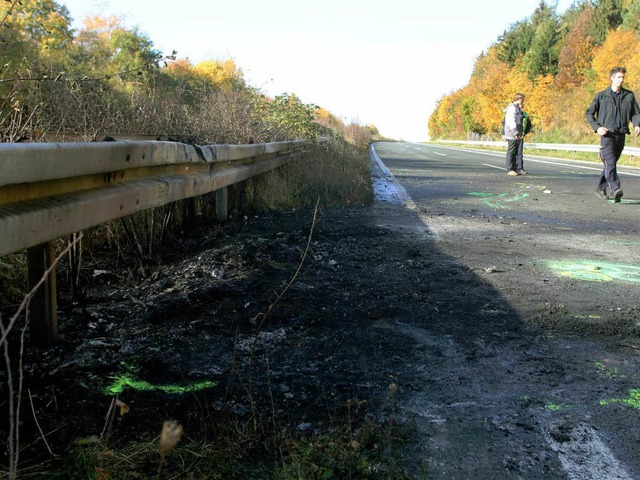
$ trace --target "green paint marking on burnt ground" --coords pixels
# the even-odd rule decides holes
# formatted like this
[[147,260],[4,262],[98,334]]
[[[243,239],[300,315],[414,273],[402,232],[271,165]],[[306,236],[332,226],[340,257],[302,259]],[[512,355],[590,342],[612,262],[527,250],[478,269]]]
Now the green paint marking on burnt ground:
[[563,276],[578,280],[600,282],[610,282],[616,280],[636,283],[640,282],[640,268],[634,265],[611,263],[613,262],[582,260],[582,261],[569,260],[567,261],[552,261],[548,262],[548,267]]
[[606,365],[600,361],[596,361],[594,364],[596,369],[601,375],[605,376],[610,379],[621,378],[625,378],[626,376],[619,368],[615,367],[611,367]]
[[104,391],[108,394],[113,394],[122,393],[126,387],[141,391],[161,391],[165,393],[178,394],[188,393],[210,388],[216,385],[216,382],[208,381],[197,382],[187,385],[155,385],[143,380],[137,380],[130,376],[124,375],[115,379],[115,382]]
[[561,410],[569,408],[568,405],[564,404],[547,403],[543,408],[545,409],[543,410],[554,411],[561,411]]
[[629,406],[635,409],[640,409],[640,389],[629,389],[629,395],[625,398],[605,400],[602,400],[598,403],[602,406],[619,403]]

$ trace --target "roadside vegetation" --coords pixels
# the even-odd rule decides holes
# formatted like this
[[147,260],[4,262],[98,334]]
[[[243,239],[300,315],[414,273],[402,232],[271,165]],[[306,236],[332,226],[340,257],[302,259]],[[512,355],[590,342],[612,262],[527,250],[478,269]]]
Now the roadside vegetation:
[[[100,141],[119,136],[169,140],[197,144],[246,144],[305,138],[323,138],[306,159],[252,180],[229,193],[231,222],[253,211],[368,204],[372,197],[367,145],[380,137],[376,127],[345,123],[321,107],[303,103],[293,92],[271,98],[245,82],[241,68],[231,59],[213,59],[194,64],[185,56],[190,52],[160,53],[144,32],[128,27],[117,17],[87,18],[82,28],[74,31],[67,8],[52,0],[6,0],[0,7],[0,143]],[[202,431],[216,431],[215,442],[197,438],[182,438],[181,426],[156,418],[159,436],[142,431],[123,439],[115,438],[113,422],[127,407],[115,398],[108,412],[94,412],[106,422],[101,436],[76,439],[52,450],[65,453],[38,464],[21,455],[20,416],[30,415],[22,368],[22,352],[25,333],[23,314],[10,333],[6,330],[26,292],[25,258],[21,253],[0,258],[0,320],[4,361],[0,377],[0,395],[2,444],[0,478],[118,479],[151,478],[241,478],[307,479],[348,478],[407,478],[388,453],[400,434],[394,425],[373,423],[347,404],[344,412],[332,412],[333,430],[320,435],[301,433],[275,417],[244,424],[230,418],[211,418],[202,411]],[[213,195],[158,208],[83,232],[82,241],[78,235],[58,240],[58,252],[64,252],[58,267],[58,291],[70,302],[82,304],[83,284],[94,270],[107,263],[114,269],[130,263],[129,275],[146,276],[167,251],[174,249],[194,218],[203,223],[216,208]],[[40,445],[51,453],[44,431],[40,434]]]
[[[318,143],[304,160],[246,182],[230,194],[230,216],[241,217],[245,212],[319,205],[366,204],[372,199],[367,145],[379,137],[376,127],[347,124],[317,105],[305,104],[292,92],[271,98],[245,82],[242,71],[231,58],[206,60],[196,64],[174,52],[168,55],[158,51],[150,38],[136,28],[127,28],[118,17],[85,18],[82,29],[72,30],[68,9],[52,0],[9,0],[0,7],[1,52],[4,64],[0,67],[0,141],[4,143],[100,141],[114,137],[170,140],[195,144],[247,144],[298,139],[329,139]],[[169,239],[190,227],[189,220],[205,220],[215,208],[214,194],[155,209],[85,232],[82,247],[86,259],[105,246],[116,250],[119,260],[134,251],[136,262],[152,262]],[[1,305],[17,303],[21,289],[16,287],[14,280],[23,276],[14,257],[0,261]]]
[[[624,65],[627,69],[625,87],[635,91],[638,98],[640,82],[640,0],[578,0],[560,16],[550,2],[543,0],[530,16],[512,25],[485,51],[478,56],[470,79],[467,85],[441,98],[429,121],[429,131],[431,139],[500,139],[505,108],[517,91],[527,94],[526,109],[533,121],[533,133],[527,137],[528,141],[539,143],[594,143],[594,135],[585,119],[585,111],[595,93],[610,85],[609,72],[612,67]],[[640,139],[628,137],[628,146],[640,146]]]

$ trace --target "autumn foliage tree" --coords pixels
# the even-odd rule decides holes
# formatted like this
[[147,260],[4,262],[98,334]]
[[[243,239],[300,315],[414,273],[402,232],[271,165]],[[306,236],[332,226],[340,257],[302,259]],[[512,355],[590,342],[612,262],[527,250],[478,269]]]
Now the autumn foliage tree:
[[543,0],[530,17],[515,23],[485,52],[478,57],[472,74],[466,86],[441,98],[429,120],[429,133],[432,138],[466,138],[473,134],[484,134],[499,138],[501,130],[502,111],[517,91],[527,94],[526,110],[533,119],[535,136],[541,141],[587,141],[592,134],[584,119],[584,111],[596,92],[609,84],[609,70],[614,66],[625,66],[628,72],[626,87],[634,89],[640,87],[640,55],[639,26],[640,0],[583,0],[576,3],[560,17]]

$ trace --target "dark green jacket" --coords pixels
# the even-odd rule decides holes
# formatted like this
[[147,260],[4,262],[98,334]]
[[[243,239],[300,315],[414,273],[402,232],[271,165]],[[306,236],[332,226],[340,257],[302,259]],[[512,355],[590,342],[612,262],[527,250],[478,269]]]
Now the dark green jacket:
[[[586,120],[595,132],[600,126],[605,127],[611,131],[615,131],[616,106],[611,89],[610,87],[596,94],[592,102],[586,110]],[[632,91],[622,88],[620,102],[620,117],[622,125],[622,131],[627,134],[630,133],[628,125],[631,121],[635,127],[640,125],[640,108],[636,99]]]

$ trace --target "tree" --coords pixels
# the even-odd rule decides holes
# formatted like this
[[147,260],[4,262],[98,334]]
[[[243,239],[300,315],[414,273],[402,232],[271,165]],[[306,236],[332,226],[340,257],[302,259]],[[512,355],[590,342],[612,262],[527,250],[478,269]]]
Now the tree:
[[535,31],[534,37],[529,48],[525,54],[522,61],[522,66],[532,80],[539,76],[557,72],[558,57],[559,25],[558,18],[552,7],[546,5],[545,1],[542,1],[533,14],[531,23]]
[[640,33],[640,0],[626,0],[624,2],[622,16],[622,27],[629,30],[633,30]]
[[55,59],[59,60],[65,57],[73,39],[70,16],[67,9],[52,0],[15,0],[3,2],[0,6],[0,19],[4,19],[1,26],[2,32],[0,38],[0,56],[4,64],[9,64],[9,72],[16,72],[21,68],[20,64],[24,59],[32,70],[39,62]]
[[515,65],[516,61],[523,57],[533,41],[535,34],[535,30],[532,24],[526,19],[515,24],[498,39],[498,58],[502,61],[507,63],[511,66]]
[[623,18],[622,16],[623,10],[622,0],[597,0],[595,4],[595,10],[589,30],[589,34],[594,40],[597,45],[603,45],[609,31],[616,28],[622,24]]
[[559,89],[563,89],[577,86],[582,84],[586,78],[586,73],[590,67],[595,48],[594,42],[588,33],[594,12],[594,7],[587,3],[580,13],[573,26],[567,36],[559,56],[558,73],[556,77],[556,83]]
[[213,85],[219,88],[230,90],[236,89],[244,86],[244,82],[242,70],[238,68],[235,62],[231,57],[225,60],[206,60],[195,65],[194,70],[200,76],[207,79]]
[[110,17],[93,17],[85,19],[84,28],[80,30],[75,40],[78,49],[76,53],[77,57],[76,64],[85,65],[89,68],[89,74],[93,76],[118,76],[122,80],[140,75],[147,81],[155,76],[157,66],[161,55],[147,35],[143,34],[136,28],[129,30],[124,27],[120,18],[112,16]]
[[640,78],[638,78],[640,70],[640,44],[638,36],[634,31],[620,29],[610,32],[602,46],[596,52],[592,62],[592,66],[596,82],[594,88],[602,88],[610,83],[609,71],[612,67],[621,66],[625,66],[627,70],[630,74],[627,82],[627,88],[634,84],[640,84]]

